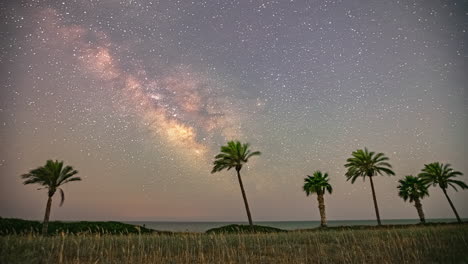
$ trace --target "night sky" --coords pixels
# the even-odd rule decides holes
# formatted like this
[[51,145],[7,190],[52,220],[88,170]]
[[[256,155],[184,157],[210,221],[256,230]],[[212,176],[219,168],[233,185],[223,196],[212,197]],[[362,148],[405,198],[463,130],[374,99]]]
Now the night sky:
[[[74,220],[247,220],[237,179],[233,171],[211,174],[213,157],[227,140],[236,139],[251,143],[252,149],[262,151],[262,156],[255,158],[241,171],[254,220],[319,220],[316,197],[306,197],[301,188],[305,176],[319,170],[329,173],[335,192],[325,196],[328,219],[375,219],[369,181],[358,180],[354,185],[346,181],[344,163],[354,150],[365,147],[388,155],[396,173],[394,177],[380,176],[374,181],[382,218],[418,218],[415,208],[397,196],[397,180],[408,174],[416,175],[426,163],[437,161],[452,164],[455,169],[468,174],[468,88],[467,60],[468,1],[243,1],[104,0],[84,1],[1,1],[0,101],[0,216],[41,219],[45,210],[46,192],[34,186],[24,186],[19,176],[51,159],[63,160],[77,169],[83,181],[65,185],[66,201],[60,209],[56,195],[51,219]],[[440,189],[430,188],[430,197],[422,201],[427,218],[454,217]],[[462,217],[468,217],[468,191],[448,192]]]

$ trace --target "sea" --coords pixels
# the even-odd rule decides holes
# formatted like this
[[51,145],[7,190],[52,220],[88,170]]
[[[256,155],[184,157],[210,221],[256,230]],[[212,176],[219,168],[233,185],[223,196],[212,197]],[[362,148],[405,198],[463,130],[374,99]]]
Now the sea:
[[[249,224],[246,222],[198,222],[179,222],[175,221],[171,222],[155,221],[122,221],[129,224],[144,226],[147,228],[161,231],[184,232],[204,232],[211,228],[215,228],[231,224]],[[286,230],[307,229],[318,227],[320,226],[320,221],[254,221],[255,226],[256,225],[270,226]],[[327,223],[329,227],[338,226],[370,225],[377,225],[377,220],[329,220]],[[389,219],[387,220],[382,220],[382,224],[386,225],[413,224],[419,223],[419,219]],[[427,222],[456,222],[456,219],[426,219]],[[468,219],[463,219],[463,221],[467,221]]]

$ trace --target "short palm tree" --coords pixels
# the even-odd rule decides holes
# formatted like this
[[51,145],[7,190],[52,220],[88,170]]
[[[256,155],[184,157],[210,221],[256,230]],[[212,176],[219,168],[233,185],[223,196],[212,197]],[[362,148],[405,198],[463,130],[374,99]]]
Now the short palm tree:
[[451,187],[457,191],[458,191],[457,186],[463,189],[467,189],[468,186],[465,182],[454,179],[458,176],[464,175],[460,171],[455,171],[452,169],[450,164],[444,164],[437,162],[433,162],[435,163],[425,164],[423,169],[419,176],[425,183],[430,185],[437,186],[441,188],[449,203],[459,223],[462,222],[454,205],[447,193],[447,188]]
[[251,152],[249,149],[249,143],[242,144],[238,141],[229,141],[226,146],[221,146],[221,153],[215,156],[215,160],[213,163],[214,166],[211,173],[219,172],[225,169],[229,170],[235,168],[240,186],[249,222],[250,226],[253,226],[252,218],[251,215],[247,199],[242,181],[240,171],[245,163],[246,164],[251,157],[261,155],[261,152],[257,151]]
[[38,184],[44,187],[39,189],[48,189],[48,197],[46,209],[42,229],[42,233],[47,234],[48,229],[48,225],[50,214],[52,199],[57,190],[60,192],[61,197],[61,201],[60,206],[64,203],[64,192],[60,187],[65,184],[69,182],[77,181],[81,181],[81,177],[74,177],[79,172],[75,170],[70,166],[64,166],[62,161],[58,161],[48,160],[45,165],[32,170],[28,173],[21,176],[24,180],[24,185],[31,184]]
[[393,171],[391,170],[392,166],[387,162],[390,159],[382,153],[375,154],[375,152],[369,152],[366,147],[364,150],[360,149],[352,152],[352,157],[348,159],[345,167],[349,169],[346,173],[347,180],[351,180],[351,184],[355,182],[357,178],[362,177],[365,179],[365,177],[368,177],[370,181],[375,209],[378,225],[381,225],[381,221],[373,182],[373,177],[377,175],[381,175],[384,173],[387,175],[395,175]]
[[318,205],[321,218],[321,227],[327,227],[325,208],[324,195],[327,191],[330,195],[332,192],[332,187],[329,183],[328,174],[324,173],[323,175],[321,171],[315,171],[312,176],[307,175],[307,178],[304,178],[304,182],[303,189],[307,196],[312,195],[310,194],[316,193],[319,206]]
[[417,210],[421,223],[425,223],[425,218],[424,213],[422,208],[421,199],[429,195],[427,186],[421,178],[412,176],[413,175],[409,175],[399,180],[399,184],[397,187],[399,191],[398,195],[406,201],[413,202]]

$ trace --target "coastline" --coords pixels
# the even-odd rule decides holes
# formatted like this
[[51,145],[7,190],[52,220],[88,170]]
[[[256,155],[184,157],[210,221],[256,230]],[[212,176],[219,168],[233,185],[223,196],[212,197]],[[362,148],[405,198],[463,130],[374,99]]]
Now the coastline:
[[[236,224],[240,225],[249,223],[241,221],[121,221],[121,222],[135,225],[144,226],[147,228],[157,230],[175,232],[205,232],[210,229],[224,226],[232,224]],[[255,221],[254,223],[258,225],[278,228],[291,231],[291,230],[312,229],[320,226],[320,221],[316,220],[310,220],[308,221]],[[328,227],[353,226],[372,226],[377,224],[376,219],[372,220],[328,220]],[[381,221],[385,225],[400,225],[417,224],[419,223],[419,219],[385,219]],[[427,223],[448,223],[455,222],[457,219],[447,218],[435,218],[433,219],[427,219]],[[468,221],[468,218],[463,218],[462,221]]]

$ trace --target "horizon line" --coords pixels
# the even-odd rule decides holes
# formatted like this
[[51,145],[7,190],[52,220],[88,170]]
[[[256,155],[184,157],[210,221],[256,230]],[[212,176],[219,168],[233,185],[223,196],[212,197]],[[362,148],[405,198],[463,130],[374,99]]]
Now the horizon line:
[[[126,220],[85,220],[81,219],[71,220],[66,220],[56,219],[52,221],[73,222],[82,222],[80,221],[89,222],[106,222],[110,221],[117,222],[144,222],[177,223],[185,223],[189,222],[196,223],[239,223],[248,222],[248,220],[130,220],[132,219]],[[254,220],[254,222],[320,222],[320,219],[316,220],[306,219],[308,220]],[[336,219],[327,219],[327,222],[348,221],[377,221],[377,219],[344,219],[340,220]],[[412,220],[419,221],[419,218],[389,218],[387,219],[380,219],[383,221],[406,220]],[[42,219],[23,218],[11,217],[4,217],[0,216],[0,218],[6,218],[19,219],[42,222]],[[448,217],[446,218],[426,218],[426,220],[457,220],[453,217]],[[468,217],[461,217],[461,219],[468,219]]]

